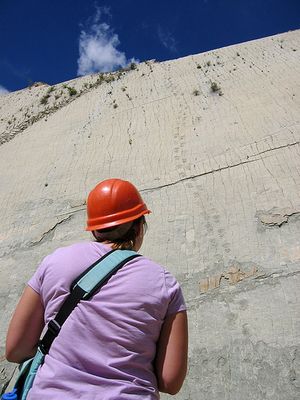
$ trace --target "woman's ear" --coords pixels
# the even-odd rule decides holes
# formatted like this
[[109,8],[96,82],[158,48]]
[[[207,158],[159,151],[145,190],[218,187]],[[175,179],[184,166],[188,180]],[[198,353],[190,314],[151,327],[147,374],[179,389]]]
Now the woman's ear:
[[143,225],[143,220],[141,220],[135,225],[134,230],[135,228],[135,237],[133,250],[137,251],[141,248],[143,241],[144,234]]
[[144,223],[142,218],[136,226],[136,236],[140,236],[142,235],[143,237],[144,231],[143,227]]

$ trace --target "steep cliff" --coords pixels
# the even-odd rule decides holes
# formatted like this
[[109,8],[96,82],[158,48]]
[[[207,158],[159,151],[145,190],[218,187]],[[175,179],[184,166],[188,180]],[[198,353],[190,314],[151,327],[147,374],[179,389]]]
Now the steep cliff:
[[188,379],[177,399],[236,400],[295,399],[300,397],[300,320],[299,301],[300,279],[300,109],[300,30],[163,63],[149,61],[115,73],[89,76],[53,86],[41,84],[0,97],[0,208],[1,232],[0,306],[2,310],[0,324],[0,376],[2,388],[8,381],[15,367],[3,361],[5,334],[11,313],[27,281],[43,257],[57,247],[90,238],[84,230],[86,194],[99,180],[114,176],[129,179],[141,190],[152,211],[143,253],[168,267],[181,282],[189,310],[190,338],[190,358]]

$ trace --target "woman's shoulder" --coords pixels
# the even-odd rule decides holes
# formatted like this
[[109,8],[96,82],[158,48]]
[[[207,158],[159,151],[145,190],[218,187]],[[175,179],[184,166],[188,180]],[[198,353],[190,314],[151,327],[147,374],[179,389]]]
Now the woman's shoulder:
[[166,268],[166,267],[161,264],[160,263],[149,258],[143,255],[141,255],[135,259],[134,260],[141,270],[145,275],[160,275],[165,280],[165,276],[170,274]]
[[168,305],[167,308],[166,315],[176,313],[180,311],[186,310],[186,307],[182,291],[179,283],[174,275],[164,266],[146,257],[143,256],[136,259],[138,264],[140,267],[139,271],[142,278],[140,285],[140,287],[145,287],[145,293],[149,290],[153,290],[152,295],[155,295],[155,290],[159,290],[160,294],[165,300]]
[[80,242],[72,243],[65,246],[62,246],[55,249],[50,255],[54,255],[58,253],[66,253],[70,252],[79,251],[93,247],[93,243],[95,242],[89,241],[82,241]]
[[45,257],[45,259],[60,257],[68,257],[70,256],[74,258],[77,254],[78,256],[90,254],[95,254],[95,256],[100,256],[108,251],[106,247],[98,243],[91,241],[81,241],[83,242],[78,242],[57,248],[55,250]]
[[142,256],[135,259],[138,266],[140,266],[141,272],[145,278],[146,279],[150,276],[159,277],[162,279],[167,290],[171,287],[179,285],[176,278],[168,269],[168,268],[157,262],[144,256]]

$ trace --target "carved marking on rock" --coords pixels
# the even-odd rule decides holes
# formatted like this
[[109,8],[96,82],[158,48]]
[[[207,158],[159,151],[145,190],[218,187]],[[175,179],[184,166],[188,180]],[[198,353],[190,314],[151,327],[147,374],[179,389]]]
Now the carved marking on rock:
[[233,265],[229,267],[228,271],[223,273],[202,279],[199,283],[201,292],[204,293],[210,290],[214,289],[219,288],[221,283],[222,279],[224,279],[230,283],[228,284],[237,284],[237,283],[255,275],[258,271],[258,267],[254,266],[248,271],[243,271],[239,265]]

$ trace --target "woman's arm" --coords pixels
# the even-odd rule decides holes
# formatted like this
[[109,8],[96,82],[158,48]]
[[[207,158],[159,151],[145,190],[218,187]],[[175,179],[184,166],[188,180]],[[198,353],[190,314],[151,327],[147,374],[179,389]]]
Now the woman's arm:
[[40,336],[44,326],[44,309],[39,294],[34,291],[31,287],[27,286],[21,297],[11,320],[8,330],[6,340],[6,359],[11,362],[19,363],[31,357],[35,354]]
[[186,375],[187,369],[188,336],[187,316],[186,311],[181,312],[168,316],[164,322],[161,332],[157,347],[157,352],[155,364],[159,391],[174,394],[178,393],[182,385]]

